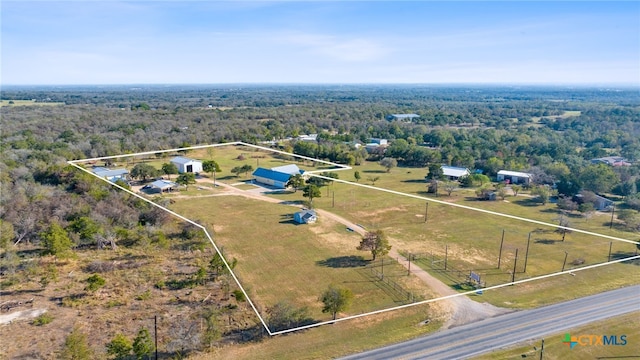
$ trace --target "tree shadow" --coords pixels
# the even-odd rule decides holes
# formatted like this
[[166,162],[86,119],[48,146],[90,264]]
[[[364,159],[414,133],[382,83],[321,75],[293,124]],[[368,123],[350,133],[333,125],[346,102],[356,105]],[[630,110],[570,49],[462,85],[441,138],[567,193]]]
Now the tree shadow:
[[387,173],[386,170],[362,170],[363,173],[374,173],[383,174]]
[[526,199],[521,199],[513,201],[511,202],[520,206],[535,207],[543,204],[535,200],[528,198]]
[[334,257],[323,260],[317,261],[316,264],[320,266],[335,268],[342,268],[363,267],[369,264],[370,262],[369,260],[365,260],[362,256],[349,255],[351,256],[346,256]]
[[543,239],[538,239],[534,241],[536,242],[534,243],[549,245],[553,245],[558,242],[564,242],[561,240]]
[[423,179],[410,179],[406,180],[402,180],[401,182],[406,183],[416,183],[427,184],[427,182]]
[[[638,254],[637,252],[630,252],[618,251],[611,254],[611,260],[619,260],[639,255]],[[624,261],[621,263],[633,265],[640,266],[640,259],[633,259],[635,260]]]

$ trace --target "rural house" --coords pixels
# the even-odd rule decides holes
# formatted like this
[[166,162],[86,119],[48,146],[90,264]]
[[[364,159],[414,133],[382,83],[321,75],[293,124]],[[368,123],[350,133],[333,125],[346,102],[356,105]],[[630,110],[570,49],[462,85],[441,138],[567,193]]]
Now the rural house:
[[443,176],[449,180],[458,180],[463,177],[465,176],[469,176],[470,172],[468,168],[455,167],[451,166],[442,165],[441,167],[443,174]]
[[590,162],[594,164],[602,163],[611,166],[631,166],[632,164],[622,157],[618,156],[609,156],[607,157],[598,158],[590,160],[592,161]]
[[129,174],[128,170],[124,169],[110,169],[103,167],[96,167],[92,169],[92,172],[98,176],[112,182],[119,180],[127,181],[127,175]]
[[294,221],[299,224],[304,224],[315,223],[317,220],[317,215],[315,211],[311,210],[302,210],[302,211],[294,213]]
[[188,158],[184,157],[175,157],[170,160],[178,169],[178,173],[198,173],[203,171],[203,166],[201,161]]
[[529,173],[520,172],[504,170],[500,170],[497,174],[497,181],[502,182],[502,181],[506,182],[510,184],[519,184],[530,185],[533,175]]
[[416,114],[391,114],[385,117],[389,121],[399,121],[412,122],[414,118],[419,118],[420,116]]

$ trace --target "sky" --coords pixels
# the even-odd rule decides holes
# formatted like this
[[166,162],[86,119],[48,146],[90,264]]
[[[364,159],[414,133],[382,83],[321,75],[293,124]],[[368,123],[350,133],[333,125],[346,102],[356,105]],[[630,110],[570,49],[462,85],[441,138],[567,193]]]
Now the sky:
[[345,84],[392,83],[399,84],[608,84],[640,86],[640,2],[552,1],[282,1],[77,1],[27,1],[4,0],[0,3],[1,21],[0,83],[4,85],[162,84],[282,83]]

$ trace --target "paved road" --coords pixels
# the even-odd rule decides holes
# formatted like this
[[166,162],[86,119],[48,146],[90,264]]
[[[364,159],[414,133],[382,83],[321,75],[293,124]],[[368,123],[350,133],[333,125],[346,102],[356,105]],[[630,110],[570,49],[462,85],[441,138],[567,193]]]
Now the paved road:
[[428,336],[366,352],[343,358],[344,360],[367,359],[465,359],[500,348],[558,333],[592,322],[640,310],[640,285],[637,285],[531,310],[519,311],[442,331]]

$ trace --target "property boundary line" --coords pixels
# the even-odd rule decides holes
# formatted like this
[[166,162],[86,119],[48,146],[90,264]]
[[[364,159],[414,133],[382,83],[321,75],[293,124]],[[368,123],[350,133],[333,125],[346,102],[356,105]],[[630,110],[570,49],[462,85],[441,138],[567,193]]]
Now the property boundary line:
[[[99,157],[67,161],[68,164],[142,200],[167,212],[172,215],[197,227],[202,229],[216,251],[220,256],[232,277],[243,293],[265,329],[269,335],[273,336],[363,317],[430,303],[436,301],[445,300],[460,296],[472,295],[481,290],[490,290],[565,274],[571,274],[576,272],[622,262],[640,259],[640,255],[592,265],[580,268],[563,271],[520,280],[445,296],[355,315],[284,330],[272,332],[258,311],[253,302],[217,246],[212,237],[204,226],[123,187],[99,176],[77,164],[91,161],[149,155],[160,153],[173,152],[231,145],[241,145],[331,165],[339,168],[333,171],[340,171],[353,169],[349,166],[286,152],[257,145],[237,141],[225,143],[195,146],[184,148],[143,152],[131,154]],[[311,176],[333,181],[412,198],[461,208],[546,226],[565,229],[586,234],[639,245],[639,242],[591,232],[583,230],[570,228],[507,214],[467,206],[400,192],[368,185],[350,182],[345,180],[330,178],[316,173],[324,170],[304,172]]]

